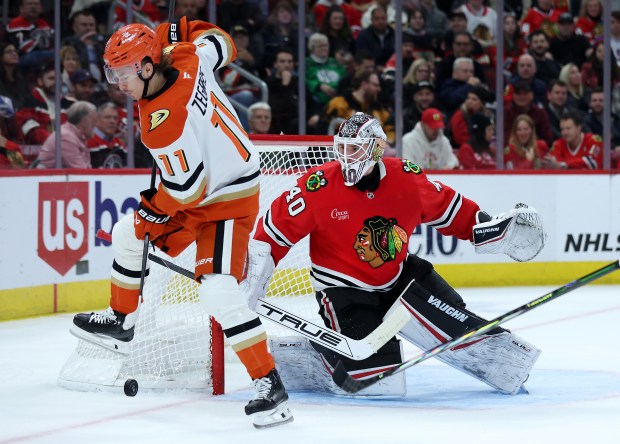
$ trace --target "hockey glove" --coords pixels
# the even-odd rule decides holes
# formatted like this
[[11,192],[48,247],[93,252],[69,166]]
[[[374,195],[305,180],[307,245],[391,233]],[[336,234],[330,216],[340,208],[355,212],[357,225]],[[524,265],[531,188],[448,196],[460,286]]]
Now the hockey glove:
[[513,210],[495,216],[489,220],[489,216],[481,211],[477,217],[479,223],[473,226],[473,236],[476,253],[505,253],[514,260],[522,262],[531,260],[541,251],[545,244],[546,238],[539,213],[534,209],[524,204],[517,204]]
[[155,188],[151,188],[140,193],[141,195],[141,201],[135,213],[134,222],[135,235],[139,239],[143,240],[148,232],[151,242],[163,234],[167,224],[170,219],[169,215],[163,213],[153,205],[150,202],[157,191]]

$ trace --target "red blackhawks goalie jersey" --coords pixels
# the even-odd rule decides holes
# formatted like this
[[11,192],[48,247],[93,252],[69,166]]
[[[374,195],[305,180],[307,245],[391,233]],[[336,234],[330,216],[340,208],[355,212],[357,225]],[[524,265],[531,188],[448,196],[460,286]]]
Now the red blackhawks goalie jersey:
[[388,290],[396,283],[407,257],[408,238],[420,223],[426,223],[446,235],[452,235],[464,240],[471,240],[478,205],[442,183],[429,180],[419,167],[407,160],[387,158],[377,163],[381,179],[375,191],[362,191],[354,186],[345,186],[339,162],[333,161],[312,169],[297,181],[297,185],[277,198],[258,223],[255,239],[271,243],[273,260],[278,263],[293,245],[309,234],[310,238],[311,276],[316,290],[332,286],[344,286],[372,290]]

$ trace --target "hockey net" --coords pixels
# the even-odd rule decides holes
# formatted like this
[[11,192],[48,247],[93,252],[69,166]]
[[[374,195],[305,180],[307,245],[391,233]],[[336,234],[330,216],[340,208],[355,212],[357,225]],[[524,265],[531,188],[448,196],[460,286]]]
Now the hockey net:
[[[57,383],[62,387],[79,390],[103,390],[123,386],[127,379],[136,379],[141,388],[164,389],[206,389],[217,395],[224,392],[224,338],[220,327],[199,304],[196,282],[152,262],[150,272],[145,284],[143,302],[129,354],[120,354],[80,339],[75,349],[61,370]],[[261,154],[261,176],[260,217],[265,213],[274,199],[293,186],[308,169],[332,159],[332,137],[292,136],[255,136],[253,140]],[[309,276],[310,262],[307,237],[297,244],[278,265],[271,280],[267,296],[271,302],[317,323],[322,323],[318,315],[313,289]],[[157,250],[156,254],[187,270],[193,270],[195,261],[195,245],[191,245],[178,257],[172,258]],[[269,336],[290,336],[291,332],[267,321],[263,321]]]

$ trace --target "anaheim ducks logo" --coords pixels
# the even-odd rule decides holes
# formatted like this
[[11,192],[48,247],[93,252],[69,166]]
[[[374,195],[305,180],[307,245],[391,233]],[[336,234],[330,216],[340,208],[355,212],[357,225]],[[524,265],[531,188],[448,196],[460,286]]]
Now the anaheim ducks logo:
[[169,117],[170,113],[170,111],[166,109],[160,109],[150,114],[150,126],[149,131],[153,130],[159,126]]
[[323,187],[328,183],[324,176],[324,171],[319,170],[309,176],[306,182],[306,190],[310,192],[317,191]]
[[360,260],[368,263],[373,268],[377,268],[387,262],[394,260],[397,254],[403,250],[403,245],[408,242],[408,237],[406,231],[401,227],[397,225],[396,219],[392,218],[388,219],[381,216],[375,216],[364,221],[364,227],[357,233],[355,242],[353,246]]

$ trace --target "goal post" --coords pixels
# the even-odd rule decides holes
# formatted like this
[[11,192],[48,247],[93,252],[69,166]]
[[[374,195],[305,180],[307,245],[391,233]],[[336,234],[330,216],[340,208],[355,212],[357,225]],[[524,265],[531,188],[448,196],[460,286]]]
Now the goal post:
[[[221,328],[199,302],[196,282],[152,262],[144,290],[144,299],[129,352],[125,356],[80,339],[59,374],[58,384],[66,388],[87,391],[121,388],[127,379],[137,379],[141,389],[197,389],[210,391],[214,394],[224,393],[224,336]],[[334,159],[331,147],[334,138],[326,136],[292,136],[263,135],[251,137],[261,156],[261,184],[259,217],[265,213],[275,198],[295,185],[296,181],[311,168]],[[309,275],[310,265],[308,242],[307,237],[293,247],[275,270],[266,296],[270,302],[296,313],[311,321],[322,324]],[[185,269],[193,270],[195,261],[195,243],[174,259],[157,250],[156,254]],[[290,330],[264,321],[268,336],[290,336]]]

